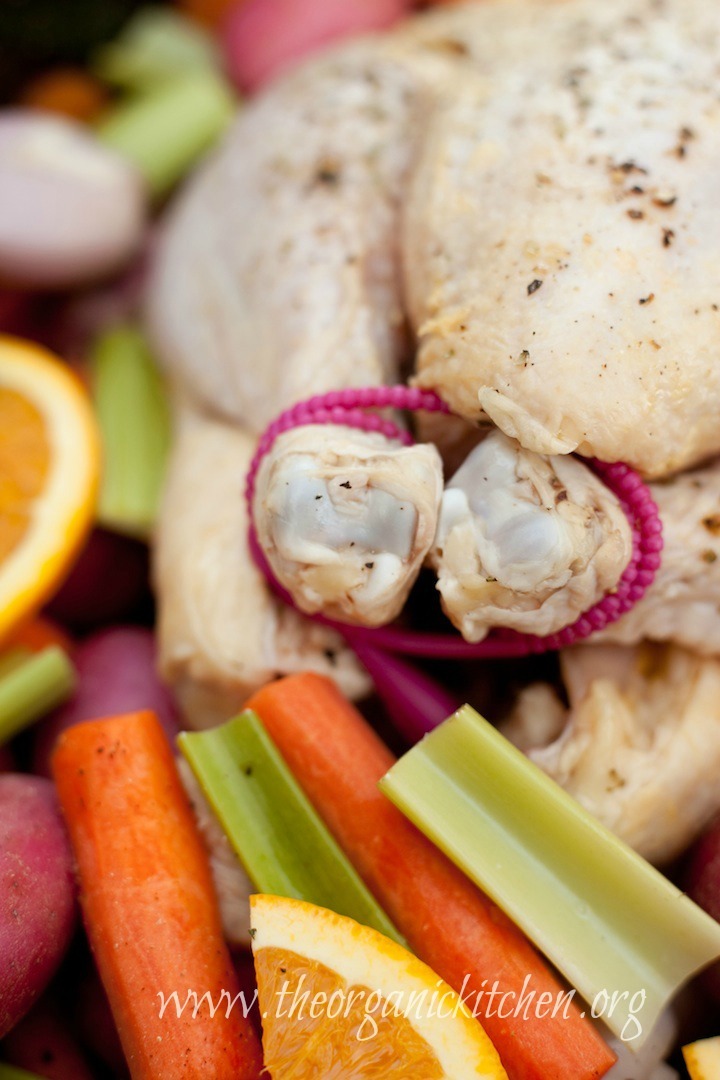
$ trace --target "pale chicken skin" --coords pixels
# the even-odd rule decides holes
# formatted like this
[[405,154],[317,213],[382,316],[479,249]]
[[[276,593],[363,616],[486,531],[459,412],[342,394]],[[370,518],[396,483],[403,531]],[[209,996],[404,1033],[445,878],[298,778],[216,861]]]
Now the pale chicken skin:
[[[220,151],[192,181],[172,211],[149,297],[149,326],[161,358],[174,381],[181,382],[198,404],[259,432],[285,408],[310,395],[346,386],[375,386],[398,380],[399,360],[406,346],[405,317],[401,297],[398,211],[412,157],[424,84],[400,65],[385,58],[375,45],[357,44],[292,73],[243,110]],[[443,65],[430,59],[421,66],[429,72]]]
[[664,529],[664,545],[661,564],[654,582],[641,602],[594,639],[635,645],[643,640],[672,641],[705,655],[720,655],[720,460],[710,465],[682,474],[667,482],[651,484],[651,489],[660,511]]
[[502,728],[505,734],[610,829],[652,862],[664,865],[682,852],[720,809],[720,662],[715,658],[703,658],[676,646],[641,645],[635,648],[593,645],[566,650],[562,656],[562,674],[569,701],[569,708],[548,684],[533,684],[521,694],[513,712]]
[[467,75],[430,110],[420,158],[412,176],[404,219],[405,278],[412,322],[419,340],[417,363],[419,384],[438,389],[454,408],[468,417],[488,416],[506,433],[538,453],[577,452],[610,461],[623,460],[656,478],[683,469],[720,450],[720,363],[720,281],[717,258],[720,236],[717,175],[720,168],[720,101],[716,93],[720,10],[705,0],[617,0],[550,3],[545,0],[502,0],[465,7],[447,16],[442,28],[468,52],[461,63]]

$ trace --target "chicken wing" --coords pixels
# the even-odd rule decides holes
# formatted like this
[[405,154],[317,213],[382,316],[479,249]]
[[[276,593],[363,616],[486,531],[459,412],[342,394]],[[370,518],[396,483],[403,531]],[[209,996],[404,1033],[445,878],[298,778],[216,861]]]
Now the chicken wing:
[[645,645],[635,648],[615,646],[581,646],[565,651],[561,657],[561,671],[569,702],[569,709],[550,686],[537,683],[522,692],[503,730],[514,743],[609,828],[653,863],[667,863],[685,849],[720,808],[720,667],[719,660],[699,657],[678,647]]
[[720,655],[720,460],[710,466],[683,474],[667,482],[650,485],[663,521],[664,541],[662,561],[655,580],[643,599],[624,616],[595,639],[635,645],[645,639],[675,642],[706,655]]

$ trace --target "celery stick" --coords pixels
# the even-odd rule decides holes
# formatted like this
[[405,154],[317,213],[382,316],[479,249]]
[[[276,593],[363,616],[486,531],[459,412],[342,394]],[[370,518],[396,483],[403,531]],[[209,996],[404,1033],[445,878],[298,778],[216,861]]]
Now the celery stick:
[[177,741],[253,883],[262,892],[305,900],[328,908],[374,928],[404,945],[404,941],[377,903],[306,798],[256,714],[248,711],[219,727],[196,733],[182,732]]
[[692,975],[720,954],[720,926],[651,866],[604,827],[469,706],[464,706],[398,761],[381,781],[381,790],[519,925],[602,1017],[608,1028],[635,1047],[641,1046],[669,998]]
[[43,1080],[37,1074],[29,1072],[25,1070],[2,1062],[0,1062],[0,1080]]
[[0,744],[9,741],[19,732],[68,698],[75,688],[75,671],[64,651],[59,646],[50,646],[28,659],[0,678]]
[[157,197],[164,195],[180,180],[196,161],[220,136],[233,117],[237,102],[228,85],[219,74],[209,70],[184,75],[163,83],[156,88],[118,104],[102,121],[96,131],[100,140],[133,162],[145,179],[151,194]]
[[93,395],[103,442],[104,464],[98,511],[99,522],[116,531],[143,538],[147,537],[154,524],[170,441],[170,421],[168,404],[162,382],[142,335],[132,327],[122,326],[106,332],[96,343],[92,359]]
[[194,71],[212,69],[219,70],[221,66],[219,51],[213,37],[196,22],[169,8],[163,7],[147,7],[139,10],[125,26],[119,35],[93,52],[91,59],[91,68],[100,78],[116,86],[131,90],[145,89],[168,79]]

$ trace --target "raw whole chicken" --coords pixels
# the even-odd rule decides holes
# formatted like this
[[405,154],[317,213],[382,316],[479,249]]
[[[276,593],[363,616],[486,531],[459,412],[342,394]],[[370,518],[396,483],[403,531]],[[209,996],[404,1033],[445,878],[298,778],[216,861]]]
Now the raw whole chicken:
[[[398,442],[334,425],[322,433],[301,429],[281,437],[261,468],[253,511],[261,544],[276,574],[303,610],[374,626],[395,617],[425,558],[437,575],[444,611],[468,640],[480,641],[494,625],[547,634],[570,624],[618,583],[631,554],[630,529],[615,497],[598,480],[581,456],[628,462],[652,480],[667,538],[664,562],[655,585],[604,639],[633,646],[647,637],[674,643],[652,690],[675,700],[678,679],[714,680],[720,651],[720,100],[716,92],[720,9],[706,0],[482,0],[411,19],[395,31],[342,46],[289,72],[245,107],[221,149],[194,178],[171,211],[150,294],[148,326],[181,404],[179,434],[158,538],[158,584],[163,668],[181,686],[192,723],[207,723],[240,701],[271,672],[330,666],[346,691],[362,693],[364,678],[341,640],[292,611],[282,611],[250,562],[242,502],[244,475],[256,440],[276,414],[312,393],[402,380],[435,390],[466,423],[434,418],[438,454],[424,443],[402,450]],[[586,682],[606,687],[622,722],[646,730],[644,707],[626,681],[639,653],[592,643],[582,655]],[[633,783],[622,794],[630,841],[661,862],[688,840],[714,808],[692,803],[662,848],[651,848]],[[532,690],[541,705],[533,722],[549,725],[551,746],[569,717],[549,689]],[[720,695],[703,696],[708,721],[720,729]],[[651,740],[642,759],[648,775],[665,750]],[[535,757],[570,787],[570,774],[538,751]],[[602,722],[584,724],[601,760]]]

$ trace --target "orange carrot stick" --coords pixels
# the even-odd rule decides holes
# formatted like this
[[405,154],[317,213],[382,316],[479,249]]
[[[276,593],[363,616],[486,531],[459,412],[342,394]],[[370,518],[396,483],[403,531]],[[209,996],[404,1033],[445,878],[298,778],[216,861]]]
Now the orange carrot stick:
[[79,873],[82,907],[87,931],[115,1019],[133,1080],[201,1080],[256,1080],[263,1066],[260,1044],[238,1000],[229,1008],[240,990],[223,937],[209,866],[166,736],[153,713],[144,712],[78,724],[61,734],[53,760],[53,770]]
[[86,71],[80,68],[58,68],[44,72],[37,76],[24,88],[20,100],[23,105],[52,112],[88,123],[96,119],[108,104],[108,95],[102,84]]
[[231,9],[238,6],[238,0],[179,0],[180,7],[183,12],[198,22],[212,29],[219,29],[227,16]]
[[73,642],[69,635],[55,623],[46,617],[38,615],[23,624],[13,632],[7,644],[7,648],[18,647],[24,647],[34,654],[50,646],[57,645],[69,654],[73,652]]
[[564,989],[539,954],[509,919],[383,796],[376,785],[395,759],[358,711],[344,699],[330,679],[307,672],[271,683],[251,698],[246,707],[256,711],[302,787],[362,877],[419,957],[466,999],[495,1045],[511,1080],[597,1080],[611,1067],[615,1057],[573,1001],[564,1002],[554,1017],[544,1008],[532,1009],[543,993],[551,994],[542,1004],[559,1001]]

